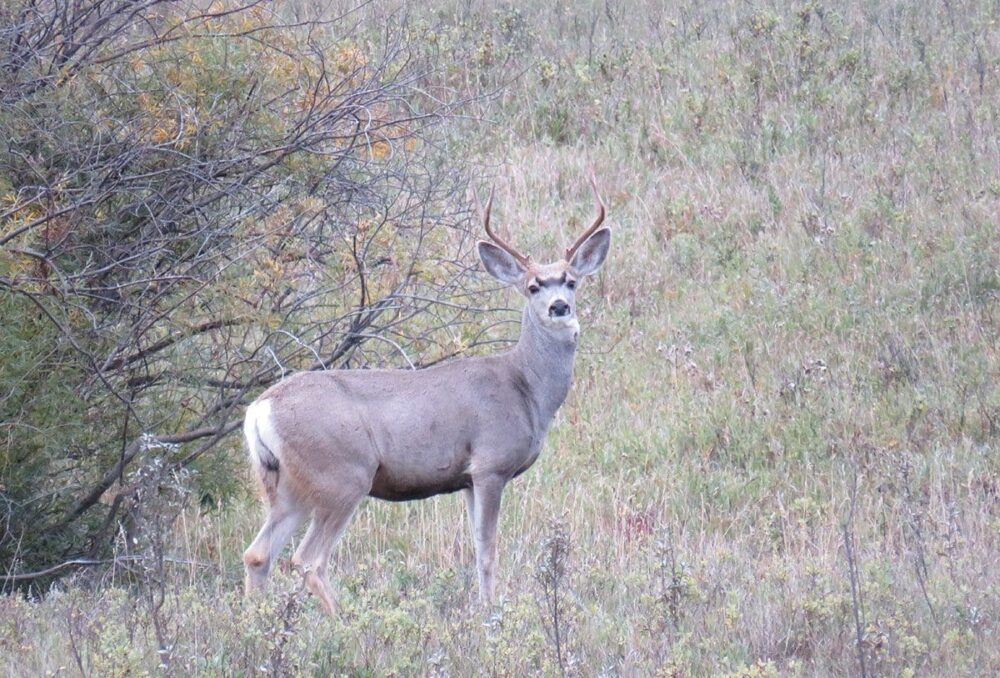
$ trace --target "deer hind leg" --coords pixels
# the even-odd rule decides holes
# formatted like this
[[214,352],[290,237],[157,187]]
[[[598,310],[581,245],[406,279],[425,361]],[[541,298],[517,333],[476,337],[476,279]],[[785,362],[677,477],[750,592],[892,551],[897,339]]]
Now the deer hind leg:
[[306,535],[293,557],[293,565],[303,572],[305,585],[312,593],[318,597],[327,613],[333,616],[335,608],[329,586],[328,575],[329,562],[334,548],[345,530],[362,498],[356,499],[331,506],[327,505],[317,509]]
[[282,549],[303,521],[304,513],[299,507],[278,497],[270,506],[264,525],[243,556],[246,574],[245,581],[245,590],[247,594],[263,587],[277,557]]
[[490,478],[486,480],[474,481],[473,498],[470,511],[470,518],[473,522],[477,568],[480,588],[480,601],[488,603],[493,601],[495,593],[495,579],[497,543],[497,525],[503,487],[503,480]]

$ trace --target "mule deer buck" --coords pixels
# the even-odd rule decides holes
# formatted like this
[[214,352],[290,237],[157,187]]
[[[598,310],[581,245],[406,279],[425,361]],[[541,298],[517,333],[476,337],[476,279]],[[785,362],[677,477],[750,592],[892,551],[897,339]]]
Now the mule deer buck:
[[267,509],[266,522],[244,555],[247,592],[262,587],[277,555],[304,519],[311,515],[311,523],[291,562],[304,573],[305,583],[331,615],[335,610],[326,577],[332,551],[360,502],[367,496],[401,502],[462,490],[475,543],[480,599],[491,602],[495,589],[497,517],[505,484],[534,464],[555,413],[569,393],[579,329],[574,296],[580,279],[599,270],[608,252],[611,232],[601,226],[606,211],[592,177],[597,213],[594,223],[566,250],[562,261],[538,265],[510,245],[489,228],[493,191],[482,214],[485,230],[492,242],[479,241],[478,254],[491,276],[517,289],[525,298],[519,342],[512,350],[496,355],[460,359],[422,370],[340,370],[298,373],[269,388],[247,409],[244,430],[252,465]]

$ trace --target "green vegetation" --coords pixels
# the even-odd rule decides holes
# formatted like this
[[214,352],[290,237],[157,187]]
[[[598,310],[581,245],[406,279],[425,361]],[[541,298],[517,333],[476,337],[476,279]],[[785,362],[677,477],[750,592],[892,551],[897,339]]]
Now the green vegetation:
[[[454,495],[408,504],[365,503],[334,556],[341,615],[330,621],[292,573],[278,573],[266,598],[243,602],[241,553],[259,525],[237,438],[204,452],[196,465],[177,465],[199,442],[138,456],[81,527],[59,535],[59,556],[105,532],[114,566],[76,570],[42,596],[33,588],[0,597],[0,670],[11,675],[273,674],[340,675],[980,676],[1000,673],[996,636],[1000,619],[1000,243],[1000,6],[993,2],[906,3],[736,2],[555,3],[543,9],[439,0],[407,16],[367,6],[316,39],[340,41],[349,27],[357,50],[373,50],[389,15],[400,22],[411,64],[436,66],[420,83],[447,89],[475,120],[452,118],[411,149],[424,174],[476,172],[475,186],[497,185],[494,216],[537,259],[553,258],[591,214],[586,174],[592,165],[608,202],[616,241],[602,273],[581,288],[583,339],[573,387],[536,466],[507,489],[500,531],[499,605],[480,610],[461,500]],[[7,503],[68,502],[121,453],[123,433],[175,434],[218,405],[218,393],[198,401],[204,360],[235,356],[241,379],[268,363],[264,328],[298,333],[332,351],[341,337],[307,329],[345,312],[334,282],[355,293],[349,235],[368,232],[354,212],[352,224],[330,249],[329,295],[280,322],[270,314],[290,265],[276,244],[251,252],[286,266],[227,269],[218,284],[266,290],[268,302],[237,307],[239,295],[212,297],[226,317],[246,318],[251,330],[225,334],[230,344],[180,343],[169,361],[182,376],[138,405],[141,413],[189,399],[153,431],[123,422],[123,410],[94,410],[109,400],[29,297],[2,285],[0,495]],[[454,321],[435,313],[377,326],[423,363],[483,341],[477,329],[517,317],[513,312],[461,313],[452,346],[429,331]],[[519,306],[513,293],[461,295],[454,273],[424,268],[414,279],[472,307]],[[453,249],[471,266],[465,223],[451,225],[428,249],[444,268]],[[233,71],[186,64],[198,90],[242,87]],[[458,189],[433,193],[436,214],[465,216],[470,196]],[[325,171],[309,155],[285,168],[293,186]],[[398,352],[376,341],[353,360],[405,364]],[[124,325],[101,324],[87,348],[104,356]],[[12,281],[33,260],[0,249],[0,276]],[[374,151],[352,177],[409,176],[399,167],[383,172]],[[122,528],[108,529],[101,518],[119,495]],[[64,479],[92,449],[96,464],[69,484]],[[266,241],[295,219],[278,215],[258,235]],[[212,305],[199,317],[182,310],[176,322],[189,329],[218,310]],[[125,356],[165,336],[153,323],[144,342],[124,345]],[[0,173],[0,202],[21,181]],[[308,366],[312,353],[278,354],[297,367]],[[503,323],[484,340],[514,336],[514,325]],[[67,314],[76,328],[92,327],[86,313]],[[25,562],[11,558],[0,569],[23,573]],[[45,536],[28,532],[34,550],[44,552]],[[283,124],[274,119],[247,123],[250,130]],[[5,216],[0,238],[20,224]]]

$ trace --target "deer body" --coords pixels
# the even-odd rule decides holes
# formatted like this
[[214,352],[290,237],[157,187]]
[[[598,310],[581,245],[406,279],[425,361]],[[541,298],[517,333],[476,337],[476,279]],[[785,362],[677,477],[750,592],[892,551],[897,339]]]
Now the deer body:
[[[279,551],[307,516],[313,521],[292,560],[305,573],[305,582],[332,615],[334,606],[326,582],[326,570],[333,548],[361,500],[367,496],[390,501],[406,501],[463,490],[475,543],[481,597],[491,600],[495,589],[496,528],[503,486],[534,464],[555,414],[569,392],[579,326],[573,310],[575,279],[595,271],[605,257],[610,235],[606,228],[594,234],[598,219],[578,258],[542,266],[534,265],[494,237],[501,246],[480,242],[479,251],[487,270],[501,281],[521,287],[527,298],[519,341],[511,351],[491,356],[462,359],[421,370],[341,370],[299,373],[267,389],[247,410],[244,429],[252,463],[269,513],[262,529],[244,555],[247,591],[262,586]],[[594,246],[586,245],[601,233]]]
[[[516,348],[504,354],[456,361],[417,371],[389,370],[343,370],[298,373],[265,391],[247,413],[251,433],[288,469],[289,477],[309,493],[321,493],[328,478],[340,482],[348,469],[370,485],[364,494],[391,501],[404,501],[472,488],[472,475],[495,474],[509,479],[526,470],[537,457],[549,425],[569,391],[575,343],[568,340],[540,353],[534,346],[550,341],[529,318],[522,325],[522,336]],[[309,469],[301,478],[296,477],[295,469]],[[504,418],[496,418],[495,409],[503,409]]]

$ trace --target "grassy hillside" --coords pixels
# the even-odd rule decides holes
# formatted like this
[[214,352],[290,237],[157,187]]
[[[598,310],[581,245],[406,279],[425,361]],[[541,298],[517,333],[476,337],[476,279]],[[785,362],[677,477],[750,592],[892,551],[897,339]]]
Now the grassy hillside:
[[[554,258],[592,214],[586,173],[592,166],[607,198],[616,240],[603,272],[580,287],[582,342],[573,387],[536,465],[508,488],[502,511],[498,605],[478,608],[472,556],[460,496],[406,504],[364,503],[334,557],[341,615],[330,621],[293,575],[279,572],[267,598],[243,602],[241,553],[259,526],[260,509],[251,493],[208,510],[188,504],[164,542],[150,541],[150,553],[167,555],[160,568],[126,561],[112,570],[69,577],[44,599],[0,598],[0,670],[9,675],[281,674],[338,675],[982,676],[1000,673],[1000,458],[1000,220],[1000,4],[992,2],[897,3],[718,2],[556,3],[544,9],[435,0],[433,8],[413,10],[414,34],[441,63],[443,82],[484,95],[453,131],[454,152],[483,163],[482,184],[496,186],[494,216],[535,259]],[[243,474],[236,439],[226,451]],[[183,495],[159,495],[166,513]],[[495,301],[517,308],[520,301],[508,292]],[[515,324],[504,324],[498,336],[515,337]]]

